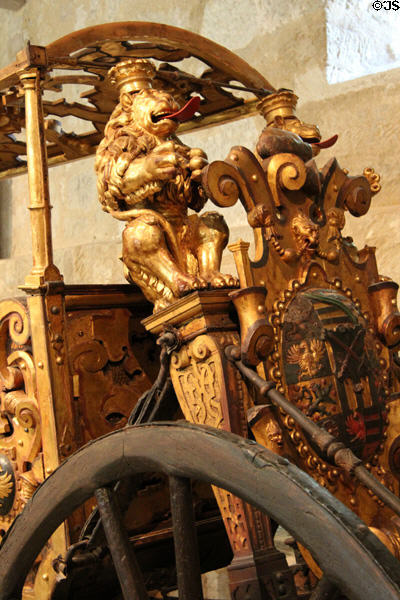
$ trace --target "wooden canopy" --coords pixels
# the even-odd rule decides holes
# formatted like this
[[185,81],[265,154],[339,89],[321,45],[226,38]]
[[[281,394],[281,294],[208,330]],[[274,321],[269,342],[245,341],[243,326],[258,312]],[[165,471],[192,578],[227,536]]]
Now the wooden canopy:
[[[192,120],[181,125],[180,132],[237,119],[255,112],[258,99],[274,89],[266,79],[239,57],[223,47],[194,33],[167,25],[141,22],[123,22],[90,27],[68,35],[44,47],[29,45],[18,54],[14,62],[0,71],[0,179],[24,172],[26,168],[25,116],[24,95],[20,81],[21,75],[33,69],[40,69],[48,162],[53,165],[93,154],[102,137],[105,125],[117,101],[116,90],[112,88],[106,77],[108,70],[115,64],[128,57],[153,59],[158,66],[157,85],[173,94],[178,101],[183,103],[196,93],[202,100],[198,114]],[[247,88],[249,99],[243,100],[243,91],[238,92],[237,88]]]

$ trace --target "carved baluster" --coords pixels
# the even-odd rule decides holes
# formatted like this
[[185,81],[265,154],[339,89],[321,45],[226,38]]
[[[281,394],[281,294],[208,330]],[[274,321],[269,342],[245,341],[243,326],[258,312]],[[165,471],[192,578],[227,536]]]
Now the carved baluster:
[[44,132],[44,123],[40,84],[40,73],[38,69],[21,74],[21,80],[25,95],[26,133],[27,143],[27,155],[31,220],[33,267],[26,279],[26,285],[37,287],[46,281],[62,280],[62,276],[53,263],[53,254],[51,234],[50,203],[48,181],[47,153]]

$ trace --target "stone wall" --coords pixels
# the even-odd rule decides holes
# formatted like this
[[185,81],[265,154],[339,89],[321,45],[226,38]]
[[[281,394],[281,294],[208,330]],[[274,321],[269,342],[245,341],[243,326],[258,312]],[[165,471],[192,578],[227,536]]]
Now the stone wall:
[[[3,35],[0,40],[1,66],[8,65],[28,39],[34,44],[44,45],[72,31],[104,22],[134,20],[161,22],[185,28],[210,38],[234,51],[257,69],[276,87],[292,88],[300,96],[298,111],[300,118],[319,124],[323,137],[340,134],[336,146],[320,155],[317,160],[321,166],[335,153],[340,164],[354,174],[360,174],[365,166],[373,166],[382,177],[383,190],[374,200],[369,214],[361,219],[350,218],[346,232],[354,237],[356,244],[377,246],[380,271],[400,281],[400,267],[396,258],[400,248],[398,205],[397,157],[400,129],[397,109],[400,105],[400,69],[393,69],[333,84],[328,83],[327,68],[340,67],[335,62],[335,47],[339,61],[364,60],[362,43],[357,51],[357,37],[363,34],[371,45],[366,56],[374,52],[374,34],[378,38],[382,18],[382,36],[389,15],[373,14],[366,0],[293,0],[289,6],[276,0],[194,0],[189,4],[181,0],[78,0],[28,0],[22,9],[15,11],[0,9]],[[123,282],[122,270],[119,260],[121,226],[100,210],[96,197],[93,158],[50,169],[50,184],[53,212],[55,260],[68,283]],[[1,296],[14,295],[30,267],[30,241],[26,175],[0,184],[0,278],[2,282]],[[262,117],[253,117],[236,123],[184,136],[185,143],[204,147],[211,159],[224,158],[232,145],[240,143],[252,149],[263,124]],[[234,207],[227,217],[231,230],[231,240],[250,237],[240,207]],[[375,29],[366,37],[363,23],[372,17]],[[352,50],[342,56],[350,39]],[[393,49],[384,47],[388,57]],[[229,254],[225,264],[230,267]],[[367,63],[363,72],[369,72]]]

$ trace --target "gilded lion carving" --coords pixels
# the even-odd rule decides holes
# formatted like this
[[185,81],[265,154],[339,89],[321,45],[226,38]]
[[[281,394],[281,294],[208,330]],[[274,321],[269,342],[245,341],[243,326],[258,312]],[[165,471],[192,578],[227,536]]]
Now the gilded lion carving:
[[180,119],[195,112],[197,99],[193,99],[181,110],[171,95],[150,86],[156,72],[150,61],[128,59],[113,67],[109,74],[111,84],[119,87],[120,99],[105,129],[105,136],[97,149],[96,164],[99,198],[104,210],[119,219],[127,222],[123,235],[122,259],[126,278],[140,286],[144,294],[155,306],[155,311],[165,307],[189,291],[209,287],[231,287],[237,285],[236,278],[219,272],[223,250],[229,238],[228,228],[222,216],[215,212],[207,212],[202,215],[188,214],[188,208],[201,211],[207,199],[199,183],[202,168],[207,164],[207,157],[201,149],[187,147],[174,135]]

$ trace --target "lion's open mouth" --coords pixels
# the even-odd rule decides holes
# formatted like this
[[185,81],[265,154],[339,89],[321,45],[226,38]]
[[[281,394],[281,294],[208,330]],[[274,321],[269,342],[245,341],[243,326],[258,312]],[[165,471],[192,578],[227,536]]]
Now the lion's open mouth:
[[168,119],[175,120],[179,122],[183,122],[191,119],[198,110],[200,105],[201,100],[199,96],[195,96],[190,99],[181,109],[175,112],[171,113],[162,112],[151,116],[154,123],[160,122],[161,120]]

